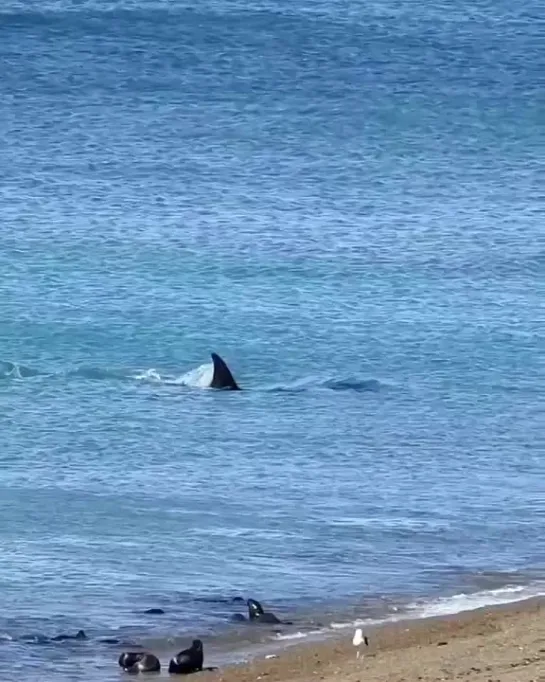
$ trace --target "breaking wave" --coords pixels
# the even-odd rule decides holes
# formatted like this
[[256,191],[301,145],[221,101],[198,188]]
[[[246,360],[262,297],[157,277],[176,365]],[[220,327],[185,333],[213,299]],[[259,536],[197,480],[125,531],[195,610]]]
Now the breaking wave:
[[372,619],[358,619],[347,622],[331,622],[331,629],[340,630],[357,626],[373,625],[404,620],[413,620],[441,616],[453,615],[486,607],[505,605],[527,600],[533,598],[545,596],[545,581],[537,581],[526,585],[509,585],[496,589],[479,591],[471,593],[459,593],[449,596],[426,599],[415,600],[400,608],[396,608],[394,613],[384,618]]

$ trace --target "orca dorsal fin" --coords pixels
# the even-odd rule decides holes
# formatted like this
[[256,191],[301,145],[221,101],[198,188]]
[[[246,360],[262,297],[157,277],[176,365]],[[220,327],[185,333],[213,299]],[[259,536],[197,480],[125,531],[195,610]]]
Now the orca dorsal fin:
[[240,390],[230,370],[222,358],[218,355],[212,352],[211,355],[214,367],[212,380],[209,387],[219,389]]

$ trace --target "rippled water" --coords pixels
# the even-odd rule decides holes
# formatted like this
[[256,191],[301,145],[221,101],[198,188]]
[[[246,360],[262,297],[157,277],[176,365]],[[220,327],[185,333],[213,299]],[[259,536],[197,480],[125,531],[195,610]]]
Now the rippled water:
[[[544,86],[543,19],[538,0],[440,3],[263,0],[258,5],[224,0],[187,4],[150,1],[6,1],[0,13],[0,420],[0,663],[6,680],[42,680],[42,668],[66,679],[106,680],[118,676],[117,649],[94,641],[108,635],[151,643],[166,652],[199,633],[224,658],[254,639],[274,640],[278,633],[229,624],[234,596],[254,597],[295,623],[282,637],[362,618],[428,612],[538,593],[545,570],[544,363],[545,252],[543,172]],[[224,356],[244,391],[224,394],[197,387],[195,369],[209,362],[210,350]],[[83,628],[92,640],[85,643],[43,643],[47,637]],[[163,607],[164,617],[142,614],[149,607]]]

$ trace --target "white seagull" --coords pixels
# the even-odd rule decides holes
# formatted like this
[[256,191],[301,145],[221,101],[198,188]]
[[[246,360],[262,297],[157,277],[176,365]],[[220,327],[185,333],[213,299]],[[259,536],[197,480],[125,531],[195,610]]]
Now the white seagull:
[[[361,628],[357,628],[355,632],[353,639],[353,646],[359,647],[363,643],[367,646],[369,645],[367,636],[364,636]],[[358,647],[357,658],[361,657],[360,656],[360,652]]]

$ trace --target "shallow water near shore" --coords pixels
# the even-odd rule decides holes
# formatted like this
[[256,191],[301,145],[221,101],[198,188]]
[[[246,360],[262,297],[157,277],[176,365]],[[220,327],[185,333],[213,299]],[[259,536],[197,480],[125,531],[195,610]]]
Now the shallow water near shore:
[[[0,431],[0,667],[5,681],[55,679],[101,681],[118,678],[117,645],[97,644],[104,637],[142,643],[168,655],[200,635],[213,662],[221,663],[361,623],[459,610],[541,594],[545,578],[544,411],[545,386],[543,189],[538,177],[544,64],[538,2],[436,4],[267,1],[256,6],[222,0],[207,3],[7,1],[0,12],[0,57],[8,66],[0,77]],[[253,597],[294,625],[256,628],[229,620],[242,606],[233,597]],[[206,390],[211,350],[225,358],[243,389],[239,394]],[[51,642],[50,637],[82,629],[90,638],[84,642]]]

